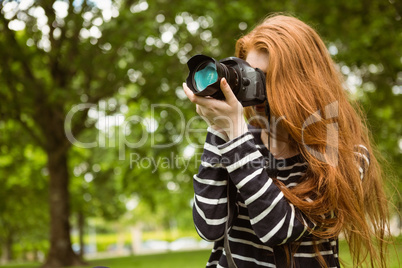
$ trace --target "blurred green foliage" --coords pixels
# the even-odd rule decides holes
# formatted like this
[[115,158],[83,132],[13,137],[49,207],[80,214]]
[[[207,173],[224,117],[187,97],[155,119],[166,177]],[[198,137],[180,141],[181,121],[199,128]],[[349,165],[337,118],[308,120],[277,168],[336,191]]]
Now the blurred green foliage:
[[[65,195],[62,200],[71,206],[65,210],[74,225],[79,214],[87,218],[98,218],[128,226],[146,222],[149,229],[158,227],[192,229],[191,210],[192,186],[191,177],[197,170],[200,148],[196,148],[192,157],[190,144],[201,148],[205,133],[192,133],[188,136],[182,135],[184,129],[203,129],[207,126],[196,116],[194,107],[183,95],[181,84],[187,76],[186,61],[193,55],[201,53],[221,58],[233,55],[235,40],[249,30],[268,14],[275,12],[285,12],[296,16],[313,26],[322,36],[349,85],[350,96],[363,106],[375,141],[390,167],[386,174],[396,174],[389,182],[392,202],[401,209],[401,200],[394,189],[402,190],[402,125],[400,120],[402,95],[402,4],[398,1],[317,0],[297,1],[248,1],[244,0],[202,1],[197,0],[175,1],[160,0],[112,1],[102,4],[90,1],[63,2],[40,0],[24,5],[24,1],[2,1],[0,20],[0,184],[0,239],[3,249],[17,247],[26,250],[47,250],[51,245],[44,243],[48,238],[49,224],[59,220],[47,212],[56,205],[48,195],[55,192],[50,183],[54,173],[49,170],[48,159],[60,159],[59,164],[64,165],[60,155],[65,155],[66,181],[56,192]],[[77,104],[83,104],[87,107],[75,113],[70,124],[65,125],[65,119]],[[69,130],[78,141],[74,147],[66,135]],[[96,142],[95,146],[80,147],[78,142]],[[150,160],[161,161],[158,169]],[[164,160],[170,161],[171,165],[160,165]],[[164,149],[157,145],[172,144]]]

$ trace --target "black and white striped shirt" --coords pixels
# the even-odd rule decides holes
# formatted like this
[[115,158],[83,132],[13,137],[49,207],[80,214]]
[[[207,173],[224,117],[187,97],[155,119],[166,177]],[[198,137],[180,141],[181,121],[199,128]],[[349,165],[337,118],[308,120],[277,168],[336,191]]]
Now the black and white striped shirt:
[[235,213],[229,233],[229,243],[233,258],[238,267],[275,267],[273,248],[278,245],[289,245],[296,240],[298,246],[293,258],[296,267],[321,267],[317,261],[313,243],[317,244],[320,252],[329,267],[340,267],[338,259],[338,240],[330,240],[318,239],[308,233],[306,226],[314,228],[314,224],[296,207],[287,201],[282,192],[273,182],[266,170],[267,166],[274,165],[277,169],[275,176],[288,187],[294,187],[300,182],[307,169],[308,163],[299,155],[283,160],[276,160],[263,144],[260,137],[260,130],[250,126],[247,133],[231,141],[227,142],[226,138],[218,132],[209,127],[198,174],[194,175],[194,189],[195,193],[193,209],[193,217],[198,234],[205,240],[215,242],[207,267],[228,267],[224,247],[224,231],[227,218],[227,187],[229,179],[236,187],[237,192],[235,200],[231,195],[231,202],[236,201]]

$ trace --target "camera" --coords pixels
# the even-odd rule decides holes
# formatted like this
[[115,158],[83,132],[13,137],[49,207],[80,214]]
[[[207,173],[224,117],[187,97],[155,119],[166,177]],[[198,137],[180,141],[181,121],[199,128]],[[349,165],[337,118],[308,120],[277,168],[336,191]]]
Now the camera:
[[266,99],[265,75],[263,71],[257,68],[253,68],[245,61],[236,57],[229,57],[218,61],[211,57],[199,54],[192,57],[187,63],[189,70],[189,74],[186,80],[187,86],[192,90],[195,95],[202,96],[209,96],[216,99],[225,99],[224,95],[220,88],[220,80],[225,77],[234,94],[241,104],[245,107],[263,103]]

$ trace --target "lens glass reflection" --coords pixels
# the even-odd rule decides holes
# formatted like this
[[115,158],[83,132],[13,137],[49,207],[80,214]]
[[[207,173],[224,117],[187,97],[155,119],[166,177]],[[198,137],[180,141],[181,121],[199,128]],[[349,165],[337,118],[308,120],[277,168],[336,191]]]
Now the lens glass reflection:
[[218,80],[218,76],[215,64],[211,62],[195,73],[194,78],[197,88],[198,91],[202,91],[210,85],[214,83]]

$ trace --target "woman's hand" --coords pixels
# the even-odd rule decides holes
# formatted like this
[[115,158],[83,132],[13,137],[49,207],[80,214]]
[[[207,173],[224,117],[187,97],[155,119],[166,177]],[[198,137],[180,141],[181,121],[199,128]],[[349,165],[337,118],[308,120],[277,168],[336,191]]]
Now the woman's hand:
[[220,87],[225,97],[225,100],[219,100],[209,97],[203,97],[195,95],[187,86],[184,82],[183,87],[186,94],[190,101],[196,104],[196,111],[208,124],[216,130],[226,133],[230,140],[231,140],[247,132],[247,126],[243,114],[243,108],[242,106],[233,93],[225,78],[221,78]]

